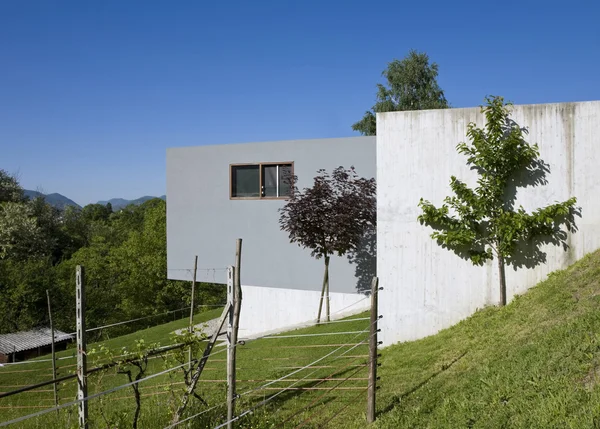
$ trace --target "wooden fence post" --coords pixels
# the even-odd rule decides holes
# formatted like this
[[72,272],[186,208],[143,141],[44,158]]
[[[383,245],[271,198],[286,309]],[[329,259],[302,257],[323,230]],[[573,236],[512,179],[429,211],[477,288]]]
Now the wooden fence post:
[[[191,293],[191,304],[190,313],[189,328],[189,332],[193,332],[193,328],[194,324],[193,321],[195,301],[195,289],[197,273],[197,267],[198,257],[196,254],[195,258],[193,275]],[[190,346],[188,353],[188,359],[189,363],[188,368],[190,371],[192,367],[192,347]]]
[[[49,290],[46,290],[48,311],[49,318],[49,322],[51,334],[51,344],[52,366],[52,372],[54,381],[57,377],[56,367],[55,344],[55,337],[52,318],[51,305]],[[54,395],[54,400],[55,406],[58,406],[58,399],[57,386],[56,381],[53,385]]]
[[376,404],[377,361],[377,347],[378,343],[377,338],[378,327],[377,329],[378,311],[378,278],[374,276],[372,280],[371,291],[370,327],[369,348],[369,374],[367,400],[367,422],[372,424],[375,420]]
[[228,407],[227,418],[228,422],[227,429],[233,429],[233,420],[235,412],[236,388],[236,355],[238,339],[239,321],[240,316],[242,295],[240,278],[241,264],[242,239],[237,239],[236,246],[236,253],[235,266],[233,270],[233,285],[232,292],[233,308],[231,314],[231,325],[228,356],[228,366],[227,370],[228,384],[227,399]]
[[[77,399],[81,400],[87,398],[87,381],[86,377],[87,369],[86,343],[85,304],[85,271],[83,266],[79,265],[76,268],[76,328],[77,350],[77,370],[78,386]],[[88,429],[88,404],[86,399],[78,403],[79,415],[79,425],[80,429]]]

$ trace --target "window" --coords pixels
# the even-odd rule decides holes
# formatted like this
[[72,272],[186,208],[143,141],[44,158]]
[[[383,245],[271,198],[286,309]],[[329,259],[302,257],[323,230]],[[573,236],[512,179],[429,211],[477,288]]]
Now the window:
[[291,190],[290,181],[293,174],[293,163],[289,162],[285,163],[267,163],[230,165],[230,197],[234,199],[262,199],[287,198],[290,194]]

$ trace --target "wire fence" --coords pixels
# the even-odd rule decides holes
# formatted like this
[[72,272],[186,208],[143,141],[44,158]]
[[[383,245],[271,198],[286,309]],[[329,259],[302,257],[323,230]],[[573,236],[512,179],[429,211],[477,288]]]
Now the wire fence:
[[[221,428],[250,418],[260,409],[273,413],[280,427],[290,424],[302,427],[310,423],[326,424],[346,410],[352,401],[365,394],[369,379],[366,373],[369,361],[368,349],[372,324],[369,317],[350,317],[343,319],[323,322],[305,332],[264,335],[227,346],[216,345],[217,349],[211,353],[203,370],[209,373],[200,379],[202,394],[207,394],[212,404],[206,403],[203,407],[197,402],[181,420],[164,428],[173,428],[201,418],[206,427]],[[100,410],[103,402],[125,404],[132,399],[155,398],[163,408],[166,416],[168,403],[181,395],[188,382],[181,380],[190,364],[198,364],[198,359],[177,363],[174,351],[166,351],[146,358],[150,369],[148,375],[119,385],[115,377],[124,375],[114,368],[90,376],[92,380],[97,380],[92,392],[85,398],[67,401],[56,406],[42,405],[54,399],[38,397],[52,394],[53,389],[32,389],[18,394],[37,398],[33,404],[14,403],[5,406],[0,398],[0,410],[39,410],[0,423],[0,427],[15,425],[75,406],[83,402],[89,402],[92,411]],[[229,421],[224,415],[227,400],[218,400],[218,393],[227,382],[226,360],[222,356],[234,347],[239,353],[236,367],[238,392],[236,402],[239,412]],[[26,376],[50,376],[50,383],[55,384],[50,367],[27,369],[27,365],[52,362],[51,358],[11,363],[0,369],[0,374],[22,374]],[[91,328],[85,331],[92,332],[190,309],[189,305],[183,308]],[[110,394],[144,384],[145,388],[139,395],[129,394],[115,396]],[[5,389],[22,389],[29,386],[25,384],[2,384],[0,378],[0,395],[6,393]],[[61,387],[67,396],[74,396],[76,389],[76,379],[70,379],[73,383]],[[369,297],[362,297],[354,303],[332,314],[334,316],[356,306]],[[75,364],[59,367],[63,372],[67,369],[74,375]],[[164,369],[151,362],[162,358]],[[63,360],[77,358],[73,355],[57,358]],[[350,329],[338,330],[350,322]],[[332,409],[331,403],[340,403],[339,407]],[[223,305],[205,305],[215,309]],[[94,405],[96,399],[101,402]]]

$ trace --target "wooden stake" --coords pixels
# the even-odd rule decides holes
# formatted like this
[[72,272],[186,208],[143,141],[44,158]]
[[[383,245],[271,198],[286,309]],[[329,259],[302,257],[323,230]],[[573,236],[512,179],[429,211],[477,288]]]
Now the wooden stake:
[[[195,289],[197,273],[197,267],[198,257],[196,254],[195,258],[193,276],[192,282],[191,297],[190,319],[189,322],[189,333],[193,332],[193,328],[194,324],[193,321],[195,301]],[[191,370],[192,366],[192,347],[190,346],[188,353],[188,369]]]
[[[46,290],[48,311],[50,328],[51,334],[51,344],[52,366],[52,372],[54,381],[57,377],[56,367],[55,344],[55,338],[52,318],[51,305],[49,290]],[[54,396],[54,400],[55,406],[58,406],[58,401],[57,384],[55,383],[53,384]]]
[[378,343],[377,338],[378,327],[377,329],[378,311],[378,278],[374,276],[372,280],[371,291],[370,327],[369,352],[369,376],[367,400],[367,422],[372,424],[375,420],[376,402],[377,363],[377,347]]
[[202,357],[199,361],[194,373],[191,378],[190,383],[183,395],[180,405],[175,413],[173,414],[172,425],[176,425],[184,412],[188,403],[190,395],[194,393],[196,386],[214,346],[225,322],[229,314],[232,310],[231,306],[227,304],[217,324],[217,328],[214,332],[211,338],[207,344]]
[[[76,326],[77,348],[77,370],[78,386],[77,399],[81,400],[87,398],[87,361],[86,348],[85,299],[85,271],[83,266],[79,265],[76,268]],[[80,429],[88,429],[88,404],[86,399],[78,403],[79,413],[79,425]]]
[[236,244],[236,254],[235,267],[233,271],[233,289],[232,293],[233,303],[233,316],[231,322],[232,326],[231,331],[228,358],[228,370],[227,368],[228,383],[227,400],[228,406],[227,421],[228,419],[227,429],[233,429],[233,420],[235,412],[236,388],[236,346],[238,341],[239,321],[241,309],[242,294],[241,285],[241,263],[242,239],[237,239]]

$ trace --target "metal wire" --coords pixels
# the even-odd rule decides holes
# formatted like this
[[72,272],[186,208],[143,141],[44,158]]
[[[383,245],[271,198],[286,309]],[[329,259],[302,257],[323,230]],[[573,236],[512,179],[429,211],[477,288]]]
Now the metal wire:
[[[256,388],[251,389],[239,395],[240,397],[256,391],[261,390],[275,383],[290,377],[295,374],[316,364],[330,356],[334,353],[340,350],[343,346],[341,346],[331,352],[307,365],[273,381]],[[237,421],[246,415],[253,412],[256,409],[272,400],[279,395],[295,385],[299,381],[289,386],[285,387],[280,391],[247,410],[230,420],[215,427],[214,429],[219,429],[225,426],[231,422]],[[371,324],[364,330],[359,332],[353,339],[357,338],[361,334],[368,332],[371,326]],[[358,343],[341,355],[343,356],[362,343]],[[311,373],[308,376],[312,375],[316,370]],[[376,320],[373,324],[378,322]]]
[[55,411],[87,401],[122,389],[145,381],[168,373],[188,365],[188,361],[186,363],[173,367],[152,375],[113,388],[108,390],[91,395],[81,399],[76,400],[54,407],[43,410],[38,412],[0,423],[0,427],[7,426],[11,424],[18,423],[27,419],[43,415],[50,412]]

